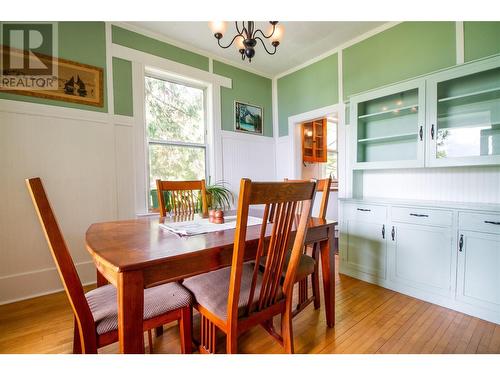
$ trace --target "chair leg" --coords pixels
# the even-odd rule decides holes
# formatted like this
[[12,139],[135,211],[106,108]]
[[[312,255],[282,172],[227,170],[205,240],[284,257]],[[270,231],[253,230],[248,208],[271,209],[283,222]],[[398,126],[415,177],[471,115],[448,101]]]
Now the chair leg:
[[206,317],[200,312],[200,345],[199,349],[201,354],[216,354],[216,332],[217,328],[214,323],[213,323]]
[[304,278],[298,282],[299,287],[299,291],[297,309],[301,309],[303,305],[307,302],[308,298],[308,280],[306,276],[305,278]]
[[237,342],[237,336],[236,332],[230,333],[229,331],[226,336],[226,350],[227,354],[236,354],[238,353]]
[[77,322],[75,317],[74,324],[74,329],[73,348],[73,354],[82,354],[82,350],[81,345],[80,336]]
[[314,244],[312,256],[315,261],[314,271],[311,277],[312,277],[312,286],[314,301],[314,308],[319,310],[320,306],[320,300],[319,277],[319,253],[318,244]]
[[284,349],[287,354],[294,354],[293,334],[292,323],[292,313],[288,307],[281,315],[281,334],[283,339],[283,343]]
[[181,309],[181,315],[179,321],[179,327],[181,346],[181,350],[182,354],[188,354],[192,353],[192,307],[186,307]]
[[156,327],[155,330],[155,336],[158,337],[162,336],[163,332],[164,332],[163,328],[163,324],[162,326]]
[[152,334],[152,330],[148,330],[147,332],[148,336],[148,342],[150,354],[153,354],[154,352],[153,343]]

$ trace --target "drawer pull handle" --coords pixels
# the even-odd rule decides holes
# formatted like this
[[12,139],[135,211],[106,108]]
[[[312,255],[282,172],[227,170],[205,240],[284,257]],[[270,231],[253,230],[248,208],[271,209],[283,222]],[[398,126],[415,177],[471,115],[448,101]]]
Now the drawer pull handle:
[[434,133],[435,135],[434,130],[434,124],[432,124],[431,129],[431,139],[434,140]]
[[500,225],[500,222],[490,221],[485,221],[483,222],[487,224]]
[[382,230],[382,239],[385,239],[385,225],[383,225]]
[[421,217],[428,217],[430,216],[426,214],[422,214],[410,213],[410,216]]
[[423,141],[423,126],[420,126],[419,134],[420,140],[421,141]]
[[396,227],[392,226],[391,235],[392,241],[396,240],[395,239],[395,228]]
[[459,244],[459,251],[461,252],[463,251],[463,247],[464,243],[463,235],[460,235]]
[[358,211],[365,212],[369,212],[372,210],[370,209],[357,208]]

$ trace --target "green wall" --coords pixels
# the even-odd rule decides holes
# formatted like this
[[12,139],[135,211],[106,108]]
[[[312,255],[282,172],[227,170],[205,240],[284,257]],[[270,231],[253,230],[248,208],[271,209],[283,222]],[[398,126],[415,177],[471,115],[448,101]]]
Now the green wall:
[[495,54],[500,53],[500,22],[464,22],[464,57],[465,61],[469,61]]
[[106,55],[105,26],[104,22],[58,22],[58,41],[59,57],[64,59],[100,67],[104,69],[103,82],[104,107],[98,107],[54,100],[27,96],[0,92],[0,99],[6,99],[65,107],[104,112],[108,111],[106,76]]
[[272,110],[272,80],[226,64],[213,60],[213,72],[232,79],[232,89],[221,87],[221,120],[223,130],[227,130],[234,131],[234,101],[236,100],[262,107],[264,116],[263,129],[263,135],[273,137]]
[[404,80],[454,65],[456,61],[455,22],[404,22],[360,42],[343,50],[343,75],[344,101],[354,94]]
[[169,44],[117,26],[112,25],[112,42],[120,45],[134,49],[160,57],[174,61],[207,71],[209,70],[209,58],[180,48]]
[[338,55],[334,54],[306,67],[281,78],[277,80],[278,92],[279,134],[279,136],[284,136],[288,134],[288,117],[314,109],[337,103],[339,101],[338,92]]
[[133,116],[133,99],[132,76],[132,65],[130,61],[114,57],[112,58],[113,69],[113,83],[114,105],[114,113],[120,115]]

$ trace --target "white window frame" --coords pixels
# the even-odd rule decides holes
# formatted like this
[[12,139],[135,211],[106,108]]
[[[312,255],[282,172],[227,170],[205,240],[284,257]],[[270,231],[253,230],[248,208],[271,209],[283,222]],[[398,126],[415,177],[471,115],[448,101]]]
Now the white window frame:
[[[163,140],[150,140],[147,133],[146,115],[144,114],[145,153],[147,180],[146,190],[148,210],[152,208],[149,206],[150,198],[151,183],[150,178],[150,151],[149,149],[151,144],[161,145],[204,149],[205,161],[205,167],[204,180],[209,181],[211,175],[210,160],[209,152],[210,148],[208,125],[209,120],[208,99],[208,86],[201,83],[177,77],[156,69],[150,68],[145,68],[143,80],[145,81],[147,77],[202,90],[203,94],[203,112],[204,134],[204,143],[196,143],[179,141]],[[145,84],[144,86],[143,99],[144,113],[146,109],[146,99]]]

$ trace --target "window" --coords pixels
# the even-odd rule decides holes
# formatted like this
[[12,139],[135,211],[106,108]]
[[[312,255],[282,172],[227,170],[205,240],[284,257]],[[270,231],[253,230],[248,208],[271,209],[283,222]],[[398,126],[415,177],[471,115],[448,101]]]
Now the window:
[[334,181],[337,181],[338,177],[338,153],[337,130],[337,123],[332,120],[333,119],[328,118],[327,123],[327,161],[325,165],[325,171],[324,176],[326,177],[331,176]]
[[[156,179],[169,180],[197,180],[206,178],[207,164],[206,159],[207,147],[206,142],[205,93],[203,89],[160,79],[146,75],[145,80],[145,106],[146,134],[148,146],[149,174],[149,186],[151,191],[156,189]],[[151,192],[150,207],[156,207],[155,192]]]

